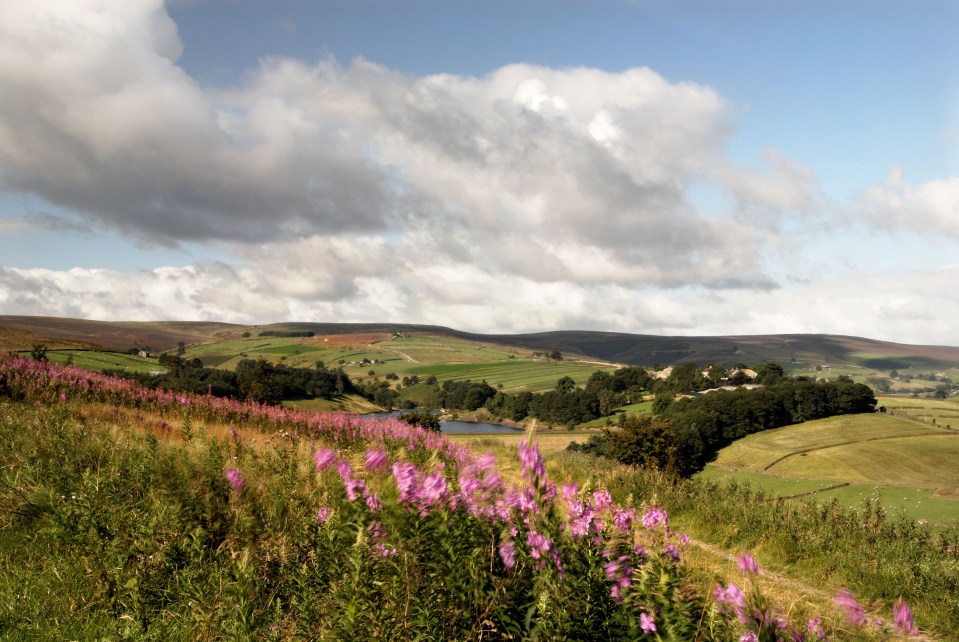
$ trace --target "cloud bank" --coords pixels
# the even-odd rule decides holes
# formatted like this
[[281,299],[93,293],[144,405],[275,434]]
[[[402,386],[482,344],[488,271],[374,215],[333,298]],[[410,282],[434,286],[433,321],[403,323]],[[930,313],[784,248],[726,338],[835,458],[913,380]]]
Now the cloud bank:
[[[515,63],[481,76],[409,76],[370,61],[263,59],[239,87],[203,88],[176,64],[184,46],[161,0],[52,1],[6,4],[0,8],[0,180],[3,191],[40,198],[94,226],[152,245],[207,244],[236,259],[129,273],[82,267],[67,271],[3,268],[0,272],[0,308],[6,312],[109,318],[197,318],[249,322],[289,319],[437,322],[482,332],[580,327],[704,334],[709,323],[694,307],[717,301],[775,300],[779,277],[768,257],[798,244],[797,225],[826,226],[818,184],[812,170],[770,148],[760,169],[733,163],[724,150],[734,132],[730,106],[708,86],[670,82],[646,67],[614,73],[590,68],[554,69]],[[863,208],[895,227],[914,211],[931,227],[956,237],[956,180],[913,188],[893,175],[865,196]],[[693,202],[690,192],[704,184],[723,196],[707,209]],[[772,331],[758,325],[777,320],[755,316],[749,331]]]

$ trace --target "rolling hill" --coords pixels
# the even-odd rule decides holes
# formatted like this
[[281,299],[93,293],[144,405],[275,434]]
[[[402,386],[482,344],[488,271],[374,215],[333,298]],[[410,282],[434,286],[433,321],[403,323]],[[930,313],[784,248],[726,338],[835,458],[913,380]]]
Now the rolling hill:
[[926,369],[943,371],[959,367],[959,347],[900,344],[857,337],[817,334],[795,334],[705,337],[683,336],[661,336],[592,331],[560,331],[513,335],[468,333],[440,326],[380,323],[285,323],[256,326],[211,322],[158,321],[154,322],[99,321],[62,318],[0,315],[0,332],[7,350],[31,348],[31,337],[13,334],[25,331],[50,340],[96,344],[107,349],[124,350],[134,346],[147,346],[154,352],[174,349],[180,341],[192,345],[239,339],[246,331],[251,337],[267,331],[313,332],[319,335],[403,333],[446,336],[512,348],[547,351],[558,350],[567,355],[633,365],[666,365],[692,362],[704,364],[713,363],[728,366],[741,361],[750,365],[764,361],[836,366],[849,365],[880,371],[889,370]]

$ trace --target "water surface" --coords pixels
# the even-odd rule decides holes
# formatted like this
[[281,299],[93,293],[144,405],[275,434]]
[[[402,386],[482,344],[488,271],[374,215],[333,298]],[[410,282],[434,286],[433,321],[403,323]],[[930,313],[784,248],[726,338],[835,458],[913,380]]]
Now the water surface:
[[[477,422],[453,420],[440,420],[441,433],[457,434],[470,433],[521,433],[522,431],[508,426],[483,422]],[[402,415],[406,411],[400,410],[396,410],[391,412],[382,412],[370,413],[364,416],[377,417],[388,417]]]

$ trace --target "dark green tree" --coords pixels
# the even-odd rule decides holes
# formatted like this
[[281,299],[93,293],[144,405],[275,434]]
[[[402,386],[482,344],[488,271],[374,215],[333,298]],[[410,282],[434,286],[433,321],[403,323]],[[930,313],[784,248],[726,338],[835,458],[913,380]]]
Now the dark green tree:
[[755,379],[756,383],[764,385],[771,385],[776,383],[784,377],[784,370],[778,363],[772,362],[766,362],[756,366],[753,370],[757,373]]
[[237,368],[238,385],[245,398],[261,403],[270,404],[278,404],[282,398],[282,389],[278,381],[275,367],[269,362],[264,359],[259,359],[255,361],[247,360],[241,361]]
[[603,431],[606,442],[605,448],[607,456],[622,463],[641,466],[679,474],[680,470],[676,447],[668,421],[655,418],[648,414],[630,416],[621,423],[620,427]]
[[410,425],[419,426],[425,429],[437,432],[441,431],[440,419],[428,411],[415,411],[401,414],[399,418]]
[[576,383],[571,377],[567,376],[562,376],[557,382],[555,389],[560,392],[564,393],[568,393],[576,388]]

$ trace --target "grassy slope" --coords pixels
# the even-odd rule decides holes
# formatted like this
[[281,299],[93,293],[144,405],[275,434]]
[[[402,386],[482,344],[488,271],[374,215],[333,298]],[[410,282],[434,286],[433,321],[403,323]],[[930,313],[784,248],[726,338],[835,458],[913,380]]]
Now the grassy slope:
[[157,358],[142,357],[125,353],[111,352],[71,350],[58,350],[56,351],[48,351],[47,358],[52,362],[64,364],[71,360],[74,365],[84,369],[96,371],[115,369],[141,373],[146,373],[165,370],[158,363]]
[[[557,482],[574,480],[584,484],[592,480],[610,486],[618,499],[636,504],[665,502],[678,528],[708,539],[713,545],[722,543],[722,536],[712,536],[694,510],[673,505],[670,487],[665,485],[656,490],[634,490],[629,480],[636,471],[608,462],[562,452],[569,440],[578,436],[564,431],[539,433],[532,436],[546,455],[550,477]],[[47,555],[40,552],[26,562],[24,554],[33,555],[14,540],[1,546],[0,565],[10,571],[9,581],[0,583],[6,596],[24,593],[28,584],[34,592],[47,590],[61,595],[67,585],[73,590],[69,612],[64,612],[64,601],[34,598],[30,606],[45,604],[52,607],[46,614],[36,611],[35,617],[58,630],[50,618],[61,618],[63,626],[76,626],[73,608],[82,611],[104,599],[100,592],[105,582],[98,577],[94,578],[96,592],[91,589],[91,578],[78,571],[73,575],[65,561],[55,561],[52,566]],[[168,416],[153,417],[140,411],[130,411],[90,405],[73,408],[74,412],[102,431],[106,425],[123,437],[128,431],[153,433],[163,441],[179,442],[181,427],[177,420]],[[824,614],[831,623],[840,621],[838,614],[830,613],[830,597],[843,582],[841,575],[815,583],[815,588],[767,575],[762,581],[777,598],[779,604],[788,605],[791,619],[805,620],[806,614]],[[513,479],[520,477],[515,445],[526,436],[516,434],[491,437],[457,436],[452,440],[469,444],[478,451],[491,451],[496,454],[503,476]],[[717,581],[740,580],[733,561],[724,553],[709,547],[692,549],[691,558],[699,571],[704,593]],[[239,424],[244,443],[258,451],[271,452],[279,442],[254,429]],[[193,427],[199,434],[226,440],[228,436],[228,426],[199,424]],[[760,562],[788,573],[789,568],[773,549],[764,549]],[[71,630],[77,639],[92,634],[92,630]],[[85,620],[88,627],[107,626],[111,623]],[[740,552],[739,545],[726,543],[732,554]],[[143,518],[163,520],[163,515],[142,515]],[[279,463],[288,453],[278,452],[274,456]],[[0,407],[9,412],[16,407],[3,403]],[[131,508],[142,511],[143,507],[130,500]],[[18,613],[17,607],[8,602],[11,613]],[[199,600],[208,607],[211,599]],[[281,471],[285,466],[275,465],[275,470]],[[881,607],[888,612],[889,603]]]
[[36,344],[41,344],[50,349],[96,349],[100,347],[94,343],[51,337],[15,327],[0,325],[0,353],[24,351],[30,351]]
[[830,335],[771,335],[708,337],[670,337],[602,332],[561,331],[519,335],[480,335],[434,326],[391,324],[284,323],[265,326],[243,326],[220,323],[194,322],[112,322],[54,318],[0,315],[0,325],[29,331],[49,337],[97,343],[117,349],[125,349],[138,342],[148,344],[155,351],[175,348],[178,340],[193,345],[219,340],[238,339],[244,331],[254,335],[265,330],[303,330],[331,336],[354,333],[381,333],[392,335],[393,331],[456,338],[499,348],[504,351],[517,350],[523,352],[560,350],[565,354],[586,356],[603,361],[651,366],[658,363],[664,365],[685,362],[730,364],[739,361],[752,365],[769,359],[789,365],[789,369],[814,371],[815,366],[857,366],[866,372],[887,374],[893,368],[907,374],[934,371],[959,376],[959,347],[906,345],[854,337]]
[[[959,473],[954,464],[959,458],[959,431],[945,427],[944,422],[932,423],[931,416],[947,417],[959,411],[959,403],[931,400],[892,400],[908,408],[909,413],[897,408],[893,414],[876,414],[836,417],[754,434],[736,442],[721,451],[716,459],[701,475],[705,479],[747,481],[781,497],[813,492],[817,500],[828,501],[835,498],[845,506],[861,506],[865,499],[880,496],[886,509],[942,524],[959,520]],[[838,488],[816,492],[838,484],[846,484]]]
[[[252,337],[245,339],[210,343],[189,347],[184,358],[198,358],[207,365],[227,369],[235,368],[239,360],[260,358],[297,367],[312,367],[319,360],[329,367],[336,367],[341,360],[345,371],[355,382],[367,379],[372,369],[379,378],[391,372],[400,378],[415,375],[422,379],[435,375],[439,381],[470,379],[476,381],[485,380],[493,386],[502,385],[505,390],[512,392],[523,390],[540,391],[553,388],[560,377],[569,376],[581,384],[597,369],[612,370],[614,366],[576,360],[553,361],[533,360],[529,352],[446,336],[417,334],[401,337],[379,334],[362,334],[297,338]],[[360,365],[364,359],[377,363]]]

